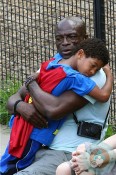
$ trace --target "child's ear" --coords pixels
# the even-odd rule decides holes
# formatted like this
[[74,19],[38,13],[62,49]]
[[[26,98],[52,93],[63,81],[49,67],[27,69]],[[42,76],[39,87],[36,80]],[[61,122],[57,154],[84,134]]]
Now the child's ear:
[[81,60],[81,58],[85,57],[85,54],[83,49],[81,49],[77,52],[78,54],[78,56]]

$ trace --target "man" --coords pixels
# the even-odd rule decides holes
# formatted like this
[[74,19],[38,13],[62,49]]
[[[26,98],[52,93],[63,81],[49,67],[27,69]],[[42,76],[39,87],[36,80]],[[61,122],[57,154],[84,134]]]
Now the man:
[[[36,127],[47,127],[47,122],[41,115],[54,119],[58,119],[69,113],[74,112],[72,111],[79,110],[75,113],[77,117],[78,115],[78,120],[83,120],[88,122],[101,124],[103,126],[109,107],[110,101],[103,103],[99,103],[89,97],[85,97],[88,99],[86,100],[70,91],[63,94],[59,97],[53,96],[41,90],[37,84],[34,80],[34,78],[32,78],[29,83],[29,92],[33,99],[33,104],[28,104],[21,101],[19,103],[15,103],[19,100],[24,99],[25,95],[27,91],[24,85],[16,94],[15,94],[9,98],[8,105],[8,109],[11,114],[14,113],[14,104],[15,106],[15,112],[20,113],[24,118],[24,119],[28,121]],[[77,146],[78,145],[84,142],[90,141],[91,142],[95,142],[95,139],[85,138],[87,137],[82,137],[77,135],[77,125],[74,120],[72,114],[70,114],[58,133],[55,138],[49,149],[43,147],[36,155],[35,161],[32,165],[25,169],[17,173],[17,175],[25,174],[26,175],[38,174],[39,175],[54,175],[57,167],[59,164],[65,161],[70,160],[71,156],[71,152],[74,151]],[[55,57],[56,59],[60,57],[67,59],[72,55],[75,48],[78,43],[87,37],[84,23],[80,18],[74,17],[68,17],[59,22],[56,28],[56,44],[58,51],[61,54],[56,54]],[[104,73],[101,69],[92,79],[97,83],[99,87],[103,86],[106,78]],[[35,94],[38,93],[40,101],[39,103],[36,101]],[[105,134],[106,128],[101,132],[101,138],[102,140]],[[88,104],[85,106],[83,105]]]

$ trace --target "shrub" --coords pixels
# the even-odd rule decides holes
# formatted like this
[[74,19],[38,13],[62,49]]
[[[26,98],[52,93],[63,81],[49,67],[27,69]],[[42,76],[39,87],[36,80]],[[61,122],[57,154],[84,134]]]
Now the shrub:
[[116,133],[113,129],[112,125],[109,124],[108,129],[106,133],[105,139],[106,138],[107,138],[115,134],[116,134]]
[[8,114],[7,108],[6,110],[6,105],[9,97],[15,93],[18,89],[20,87],[21,83],[17,81],[14,81],[14,82],[10,80],[6,80],[8,81],[1,81],[0,94],[0,124],[4,124],[4,125],[8,124],[8,122],[10,118],[10,117],[12,115]]

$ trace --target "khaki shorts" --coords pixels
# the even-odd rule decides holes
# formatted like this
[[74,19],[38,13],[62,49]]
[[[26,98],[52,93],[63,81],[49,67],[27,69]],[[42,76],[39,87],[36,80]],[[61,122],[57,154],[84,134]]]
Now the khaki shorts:
[[39,150],[36,154],[36,155],[34,163],[25,169],[20,171],[14,174],[17,175],[54,175],[56,174],[56,170],[57,166],[64,162],[69,161],[71,158],[71,153],[62,151],[59,151],[47,149],[43,149]]

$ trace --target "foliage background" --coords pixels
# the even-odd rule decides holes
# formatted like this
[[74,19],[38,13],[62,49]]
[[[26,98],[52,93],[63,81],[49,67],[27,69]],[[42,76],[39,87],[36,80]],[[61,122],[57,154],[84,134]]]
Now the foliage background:
[[[26,77],[39,69],[41,62],[48,59],[56,53],[55,41],[54,34],[54,28],[58,21],[67,16],[79,16],[83,19],[86,24],[87,32],[91,38],[95,36],[95,26],[94,5],[94,0],[79,0],[81,1],[73,0],[17,0],[0,0],[0,62],[0,76],[1,80],[0,101],[0,115],[6,115],[7,113],[5,108],[7,99],[10,94],[9,91],[14,92],[17,87],[15,85],[15,81],[23,83]],[[105,25],[105,29],[104,31],[106,38],[106,44],[109,50],[111,58],[110,64],[114,77],[114,83],[113,87],[111,104],[110,113],[110,123],[114,129],[116,126],[116,61],[115,57],[116,49],[116,0],[104,0],[104,4],[105,14],[103,14],[105,18],[105,24],[99,24],[101,25]],[[9,81],[11,79],[11,86],[12,90],[8,87]],[[100,10],[98,7],[98,11]]]

